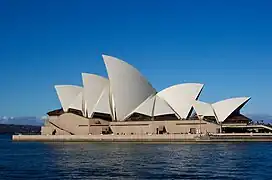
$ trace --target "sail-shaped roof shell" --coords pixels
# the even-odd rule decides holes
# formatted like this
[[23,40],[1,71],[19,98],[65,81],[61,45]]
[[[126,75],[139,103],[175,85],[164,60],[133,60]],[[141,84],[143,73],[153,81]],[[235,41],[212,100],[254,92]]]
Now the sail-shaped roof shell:
[[[71,105],[72,106],[78,106],[78,102],[80,98],[80,93],[84,92],[83,91],[83,88],[79,86],[69,85],[56,85],[55,88],[59,99],[62,107],[65,113],[66,112],[67,112]],[[82,109],[77,109],[80,110],[82,111]],[[78,100],[77,101],[77,102],[74,101]]]
[[99,100],[103,91],[109,84],[109,83],[108,79],[105,78],[94,74],[82,73],[82,78],[83,82],[84,92],[85,110],[88,117],[92,117],[95,107]]
[[183,83],[185,84],[180,84],[172,86],[161,91],[158,94],[159,97],[166,101],[177,114],[181,119],[185,119],[189,117],[193,104],[195,101],[199,96],[203,87],[203,84],[195,83]]
[[124,121],[140,104],[144,102],[147,98],[156,93],[156,91],[146,79],[142,76],[138,70],[129,64],[121,60],[111,56],[103,55],[103,57],[106,67],[108,75],[110,82],[110,89],[114,102],[116,118],[119,121]]

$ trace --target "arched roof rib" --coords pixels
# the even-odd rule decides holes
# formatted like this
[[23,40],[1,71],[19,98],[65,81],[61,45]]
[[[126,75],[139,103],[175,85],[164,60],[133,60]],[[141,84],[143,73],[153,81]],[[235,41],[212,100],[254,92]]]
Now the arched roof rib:
[[69,105],[69,108],[78,110],[82,111],[83,115],[84,113],[84,104],[83,106],[84,102],[83,97],[83,92],[80,92],[75,98],[72,103],[72,104]]
[[131,114],[136,113],[144,114],[144,115],[152,117],[153,115],[153,109],[156,97],[157,96],[153,95],[152,96],[148,98],[137,107]]
[[212,105],[213,108],[215,112],[219,122],[224,122],[233,112],[241,109],[250,99],[250,97],[238,97],[236,98],[232,98],[220,101],[213,104]]
[[[105,78],[94,74],[82,73],[82,77],[84,89],[84,93],[83,95],[85,103],[85,113],[88,117],[92,117],[93,114],[96,106],[98,102],[101,97],[103,92],[108,85],[109,87],[109,83],[108,79]],[[102,106],[106,106],[106,104],[101,104],[100,102],[100,107]]]
[[193,107],[195,110],[197,114],[197,115],[206,116],[215,116],[215,114],[213,108],[211,104],[200,101],[195,101],[193,105]]
[[110,102],[109,98],[110,96],[109,87],[109,83],[104,89],[100,96],[98,101],[95,107],[94,108],[94,112],[105,113],[103,114],[108,114],[112,115],[111,109],[110,106]]
[[156,96],[154,110],[154,116],[159,116],[173,114],[177,115],[176,114],[175,112],[165,100],[161,98],[157,95]]
[[181,119],[187,119],[189,116],[192,108],[195,101],[199,96],[204,85],[203,84],[195,83],[187,83],[183,84],[180,84],[172,86],[163,90],[158,93],[158,96],[167,102],[176,113],[179,117]]
[[199,101],[195,101],[193,105],[193,106],[195,110],[198,115],[207,116],[214,116],[217,120],[220,124],[220,122],[224,122],[233,112],[238,111],[250,100],[250,97],[238,97],[236,98],[232,98],[220,101],[213,104],[211,104]]
[[[67,112],[70,107],[71,109],[71,105],[74,108],[80,108],[80,106],[78,102],[80,101],[80,93],[84,92],[83,91],[83,88],[79,86],[69,85],[56,85],[55,88],[59,99],[62,107],[65,113],[66,112]],[[82,107],[81,109],[77,109],[82,111]]]
[[146,79],[142,76],[138,70],[129,64],[121,60],[111,56],[103,55],[102,56],[105,63],[108,75],[110,82],[110,87],[111,91],[114,101],[116,118],[118,121],[122,121],[126,119],[135,109],[149,97],[154,94],[156,94],[156,91]]
[[154,117],[157,116],[173,114],[176,114],[167,103],[167,102],[162,99],[158,96],[156,95],[152,95],[151,97],[147,99],[134,110],[133,113],[135,112],[138,113],[146,115],[151,117],[154,116]]

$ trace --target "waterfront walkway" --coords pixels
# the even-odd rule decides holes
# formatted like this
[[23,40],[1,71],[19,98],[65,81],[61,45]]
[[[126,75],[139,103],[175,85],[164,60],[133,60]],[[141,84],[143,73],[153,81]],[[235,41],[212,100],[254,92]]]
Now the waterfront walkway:
[[268,133],[243,133],[235,134],[231,133],[229,134],[212,134],[208,135],[188,134],[174,134],[152,135],[13,135],[12,140],[15,141],[29,141],[50,142],[107,142],[233,142],[256,141],[272,141],[272,134]]

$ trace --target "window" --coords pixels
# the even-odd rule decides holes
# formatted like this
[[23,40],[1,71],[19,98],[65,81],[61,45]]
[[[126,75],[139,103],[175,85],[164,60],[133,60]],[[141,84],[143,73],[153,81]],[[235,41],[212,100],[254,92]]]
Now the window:
[[196,134],[196,128],[190,128],[190,133],[192,134]]

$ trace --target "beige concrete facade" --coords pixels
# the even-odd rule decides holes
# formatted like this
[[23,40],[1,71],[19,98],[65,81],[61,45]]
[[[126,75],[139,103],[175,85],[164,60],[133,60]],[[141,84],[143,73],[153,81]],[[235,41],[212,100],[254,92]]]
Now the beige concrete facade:
[[106,130],[111,133],[115,135],[139,135],[162,134],[198,134],[215,133],[219,132],[220,126],[216,124],[198,120],[175,120],[153,121],[136,121],[114,122],[109,122],[104,120],[98,119],[90,119],[83,117],[70,113],[66,113],[59,116],[50,116],[46,123],[42,128],[41,133],[43,135],[81,135],[87,135],[91,134],[94,135],[98,135],[102,134]]
[[45,126],[42,127],[41,134],[44,135],[52,135],[55,130],[55,135],[65,135],[69,134],[80,135],[97,134],[101,134],[102,132],[103,127],[108,127],[110,122],[99,119],[90,119],[83,117],[70,113],[66,113],[59,116],[52,116],[46,121]]
[[110,125],[110,129],[111,127],[113,133],[115,134],[124,135],[133,135],[133,134],[137,135],[144,134],[158,134],[162,133],[169,134],[188,134],[192,133],[199,134],[201,133],[204,134],[208,132],[210,133],[214,133],[218,132],[219,125],[211,123],[205,121],[195,120],[167,120],[163,121],[146,121],[124,122],[111,122]]
[[42,126],[41,129],[41,134],[44,135],[52,135],[55,129],[56,129],[56,131],[55,135],[67,135],[71,134],[58,128],[54,128],[56,127],[49,125],[45,125],[47,126]]

